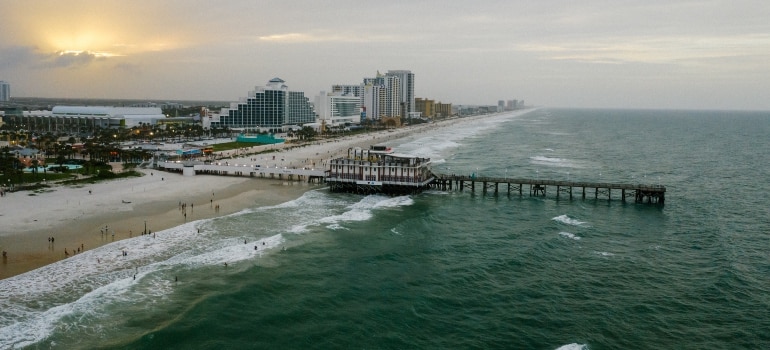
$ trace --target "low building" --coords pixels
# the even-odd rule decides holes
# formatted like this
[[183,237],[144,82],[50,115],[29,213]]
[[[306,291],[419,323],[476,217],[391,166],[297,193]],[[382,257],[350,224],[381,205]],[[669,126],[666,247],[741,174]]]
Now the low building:
[[83,106],[54,106],[51,111],[44,110],[38,111],[24,111],[22,115],[8,116],[7,122],[23,125],[25,129],[35,132],[78,132],[85,128],[91,130],[98,128],[106,129],[115,128],[129,128],[143,124],[153,125],[166,118],[160,108],[136,107]]

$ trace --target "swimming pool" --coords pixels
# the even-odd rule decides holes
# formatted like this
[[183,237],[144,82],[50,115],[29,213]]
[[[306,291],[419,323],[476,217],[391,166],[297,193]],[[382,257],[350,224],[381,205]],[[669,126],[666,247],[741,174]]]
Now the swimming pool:
[[[53,168],[57,168],[60,166],[58,164],[54,164],[43,167],[36,167],[37,172],[52,171],[53,171]],[[68,170],[72,170],[81,169],[82,167],[81,165],[71,164],[64,164],[61,166],[68,168]],[[32,167],[24,168],[24,172],[26,172],[31,173],[32,171],[36,169]]]

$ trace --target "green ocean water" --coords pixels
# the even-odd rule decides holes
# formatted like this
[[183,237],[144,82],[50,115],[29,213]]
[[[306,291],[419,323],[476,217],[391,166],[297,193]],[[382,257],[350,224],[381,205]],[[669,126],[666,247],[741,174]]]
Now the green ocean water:
[[[380,349],[755,349],[770,348],[770,210],[766,202],[770,176],[770,112],[585,110],[541,109],[519,116],[501,115],[461,128],[449,127],[391,143],[400,152],[432,157],[434,172],[667,185],[666,206],[624,203],[619,200],[540,197],[462,191],[431,191],[411,197],[359,196],[314,189],[298,200],[271,207],[256,207],[233,216],[184,225],[161,233],[155,242],[142,237],[94,250],[30,273],[0,281],[0,347],[52,349],[318,349],[341,348]],[[92,259],[102,253],[109,266],[96,271],[74,259]],[[127,260],[109,256],[122,248],[132,251]],[[52,284],[49,276],[71,276]],[[201,227],[201,235],[189,234]]]

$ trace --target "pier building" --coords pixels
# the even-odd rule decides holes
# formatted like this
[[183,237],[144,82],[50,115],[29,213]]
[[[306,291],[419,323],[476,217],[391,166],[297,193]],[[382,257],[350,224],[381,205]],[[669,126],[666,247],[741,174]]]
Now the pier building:
[[424,158],[408,155],[393,153],[391,148],[383,146],[372,146],[368,149],[354,148],[349,149],[347,156],[329,160],[329,168],[325,175],[325,181],[332,192],[348,192],[364,194],[380,193],[397,195],[418,193],[428,188],[434,178],[430,170],[431,163],[430,158]]

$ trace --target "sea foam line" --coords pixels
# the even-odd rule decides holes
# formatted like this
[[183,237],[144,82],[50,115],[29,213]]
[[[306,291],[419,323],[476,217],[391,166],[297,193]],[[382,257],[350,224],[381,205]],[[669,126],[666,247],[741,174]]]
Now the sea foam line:
[[313,226],[324,226],[330,229],[337,230],[345,228],[340,224],[347,222],[357,222],[369,220],[373,215],[372,210],[381,209],[392,209],[411,205],[415,202],[411,197],[407,196],[389,197],[381,195],[370,195],[363,198],[359,201],[348,206],[345,211],[339,214],[331,215],[312,220],[304,223],[298,224],[291,228],[288,232],[297,233],[303,233],[308,231],[308,227]]

